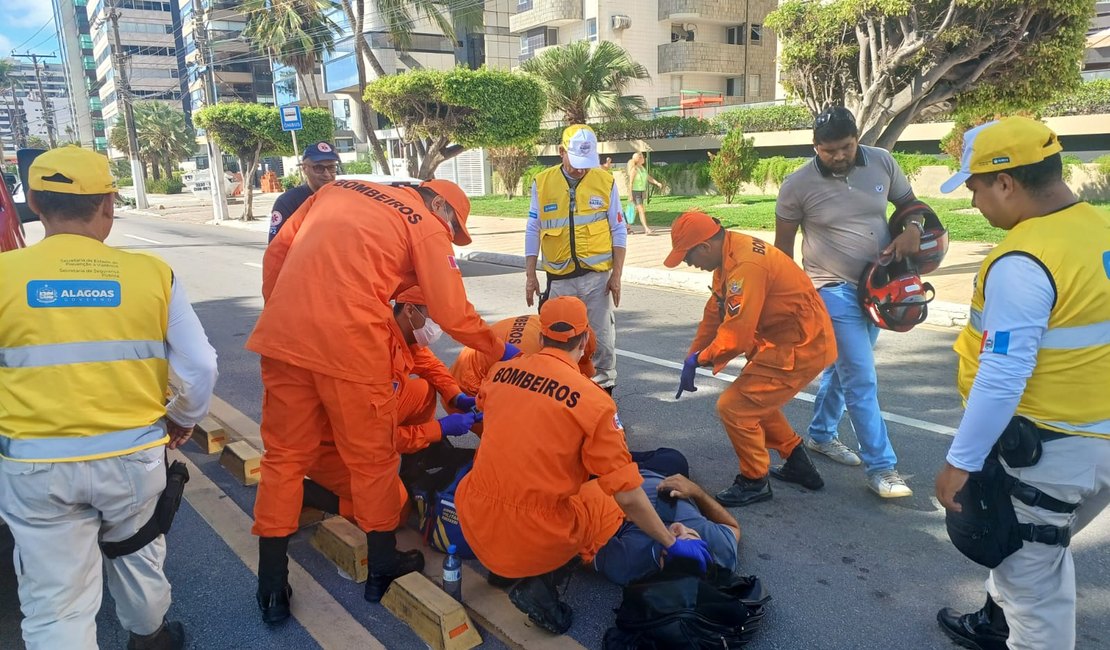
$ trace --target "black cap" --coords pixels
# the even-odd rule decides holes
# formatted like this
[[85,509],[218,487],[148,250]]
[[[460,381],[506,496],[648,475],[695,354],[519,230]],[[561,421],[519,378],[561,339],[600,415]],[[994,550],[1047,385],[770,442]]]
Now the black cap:
[[319,142],[306,147],[302,158],[308,160],[315,162],[324,161],[341,161],[333,146],[326,142]]

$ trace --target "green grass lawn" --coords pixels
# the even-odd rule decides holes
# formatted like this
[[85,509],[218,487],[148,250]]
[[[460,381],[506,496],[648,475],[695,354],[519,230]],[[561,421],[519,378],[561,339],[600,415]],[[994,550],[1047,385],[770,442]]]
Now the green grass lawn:
[[[722,196],[655,196],[645,208],[651,226],[668,226],[681,214],[689,209],[699,208],[718,218],[725,226],[756,230],[774,230],[774,211],[775,197],[770,195],[748,195],[736,197],[733,204],[727,206]],[[972,209],[969,199],[926,199],[927,203],[936,211],[949,230],[952,240],[997,242],[1002,239],[1003,231],[991,227],[978,212],[967,214],[955,211]],[[524,218],[527,214],[529,199],[525,196],[508,199],[502,196],[471,197],[472,213],[477,215]],[[1110,208],[1110,202],[1096,202],[1093,204]]]

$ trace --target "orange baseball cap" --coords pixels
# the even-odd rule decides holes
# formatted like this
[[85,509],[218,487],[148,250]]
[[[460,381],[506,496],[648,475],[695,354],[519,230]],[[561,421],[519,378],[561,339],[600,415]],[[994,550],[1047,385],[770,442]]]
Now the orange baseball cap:
[[419,305],[426,305],[427,303],[419,285],[414,285],[395,295],[395,302],[400,303]]
[[722,227],[719,220],[701,211],[690,211],[682,214],[671,226],[672,252],[664,259],[664,265],[669,268],[674,268],[681,263],[690,249],[718,234]]
[[454,243],[461,246],[469,245],[472,241],[465,224],[470,213],[471,205],[469,199],[461,187],[450,181],[443,179],[434,179],[422,182],[420,187],[427,187],[443,198],[454,211],[458,221],[459,227],[454,236]]
[[588,316],[585,304],[578,298],[571,296],[562,296],[545,301],[540,310],[541,333],[548,338],[558,341],[565,342],[587,330],[589,326]]

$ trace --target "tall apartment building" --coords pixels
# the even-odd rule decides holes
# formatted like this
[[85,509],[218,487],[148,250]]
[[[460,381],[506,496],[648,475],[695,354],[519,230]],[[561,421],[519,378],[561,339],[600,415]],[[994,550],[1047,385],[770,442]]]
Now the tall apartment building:
[[157,2],[146,0],[97,0],[88,4],[88,17],[91,28],[96,75],[101,84],[99,91],[104,119],[108,128],[122,117],[122,99],[116,63],[113,59],[114,37],[110,15],[113,10],[119,13],[118,21],[121,47],[131,96],[134,101],[161,100],[178,108],[182,107],[174,29],[174,25],[179,19],[177,7],[173,2]]
[[1085,80],[1100,78],[1110,78],[1110,0],[1099,0],[1095,5],[1095,13],[1087,33],[1087,47],[1082,75]]
[[76,125],[76,139],[82,144],[105,152],[108,146],[99,91],[100,83],[97,77],[95,60],[86,0],[52,0],[55,23],[59,38],[60,54],[67,91],[68,104]]
[[652,108],[680,107],[684,99],[696,105],[698,98],[720,98],[724,104],[767,102],[775,99],[777,38],[772,31],[763,28],[763,18],[778,6],[774,0],[516,0],[516,11],[510,20],[510,31],[520,39],[520,61],[529,60],[545,48],[584,39],[591,41],[608,40],[620,45],[648,69],[651,79],[630,85],[628,93],[643,95]]
[[12,75],[17,81],[15,88],[0,88],[0,138],[9,149],[15,143],[22,144],[28,136],[36,136],[46,140],[48,136],[47,119],[52,120],[56,137],[58,142],[78,140],[77,130],[67,97],[68,93],[65,77],[65,67],[61,64],[39,62],[39,75],[46,101],[39,95],[34,65],[30,60],[14,59],[16,64]]
[[[234,0],[174,0],[180,8],[181,20],[181,38],[184,49],[182,61],[188,93],[188,114],[204,105],[203,66],[211,66],[214,79],[214,103],[230,101],[253,103],[274,104],[273,77],[269,58],[252,50],[248,42],[240,36],[246,25],[246,17],[240,10],[241,2]],[[203,19],[208,41],[207,52],[198,52],[198,25]]]

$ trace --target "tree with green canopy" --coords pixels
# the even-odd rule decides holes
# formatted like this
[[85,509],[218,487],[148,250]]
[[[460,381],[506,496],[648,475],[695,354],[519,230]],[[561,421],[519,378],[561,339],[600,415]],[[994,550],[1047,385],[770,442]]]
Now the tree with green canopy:
[[591,117],[604,118],[608,120],[636,118],[636,113],[648,109],[644,96],[625,94],[628,87],[633,81],[651,78],[646,67],[634,60],[627,51],[612,41],[603,41],[594,46],[589,41],[579,40],[568,44],[549,48],[521,65],[522,70],[540,81],[547,97],[549,110],[560,115],[566,124],[586,124]]
[[298,96],[311,106],[321,106],[322,102],[314,77],[317,66],[325,54],[335,50],[335,36],[342,32],[328,13],[339,8],[337,0],[244,0],[238,11],[247,16],[247,24],[242,34],[258,51],[271,56],[281,63],[294,69],[300,89]]

